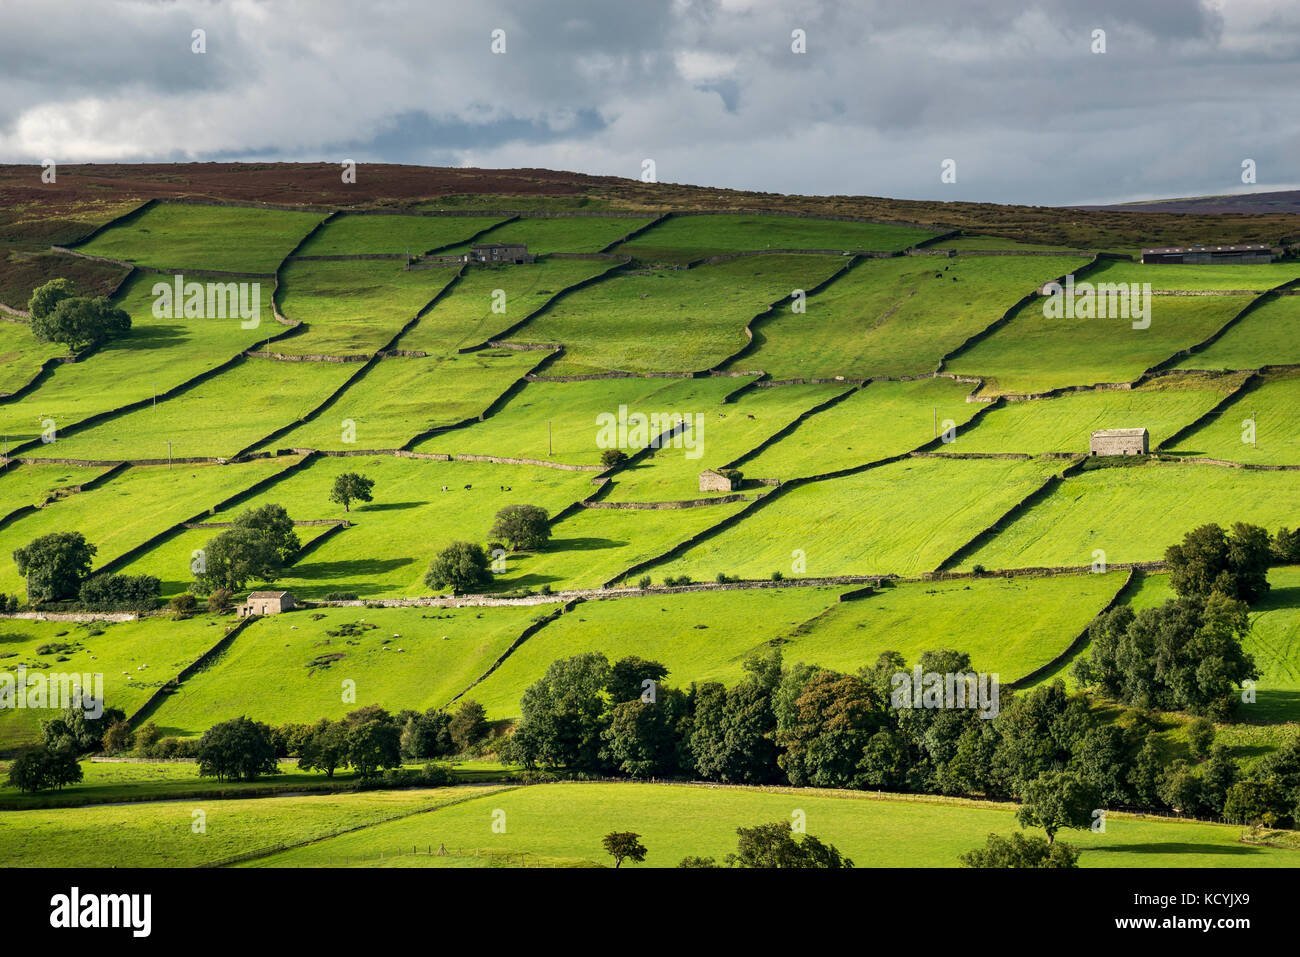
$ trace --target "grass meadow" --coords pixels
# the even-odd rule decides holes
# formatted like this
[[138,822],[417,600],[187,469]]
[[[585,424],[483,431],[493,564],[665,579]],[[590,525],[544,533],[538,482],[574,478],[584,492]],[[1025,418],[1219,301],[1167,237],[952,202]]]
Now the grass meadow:
[[114,226],[78,248],[80,252],[168,270],[213,270],[273,274],[286,255],[324,218],[323,214],[263,209],[163,203],[149,209],[129,223]]
[[[205,615],[178,621],[162,616],[126,622],[75,623],[25,620],[0,620],[0,670],[12,673],[21,665],[27,669],[29,677],[39,672],[91,675],[101,673],[106,707],[120,708],[129,716],[139,709],[155,691],[218,642],[234,622]],[[62,712],[38,709],[0,708],[0,748],[9,748],[40,739],[40,720],[58,716]]]
[[945,365],[945,370],[961,375],[977,375],[986,379],[985,394],[1040,392],[1072,385],[1131,382],[1150,368],[1215,333],[1251,301],[1248,297],[1232,296],[1181,297],[1177,296],[1153,296],[1150,303],[1150,328],[1133,329],[1131,319],[1114,317],[1089,319],[1045,318],[1041,299],[1022,308],[1010,322]]
[[462,242],[502,221],[500,217],[474,216],[427,216],[392,214],[371,215],[344,213],[327,224],[306,243],[298,254],[304,256],[375,254],[420,254]]
[[685,262],[729,252],[774,249],[801,249],[851,251],[898,251],[938,234],[920,228],[861,222],[817,220],[794,217],[751,215],[693,215],[671,217],[616,248],[614,252],[653,262]]
[[[566,297],[511,337],[520,342],[561,342],[567,353],[547,374],[564,375],[619,370],[638,372],[667,371],[700,371],[716,365],[747,344],[744,327],[757,314],[796,289],[813,287],[843,265],[841,257],[794,255],[775,255],[744,258],[692,269],[649,269],[623,273]],[[742,369],[757,368],[742,362]]]
[[944,432],[946,421],[955,424],[954,437],[967,435],[962,426],[982,407],[964,400],[972,386],[943,378],[927,378],[909,381],[876,381],[853,393],[850,397],[805,419],[794,431],[738,466],[749,476],[786,480],[861,465],[917,448]]
[[[494,465],[485,463],[432,461],[379,455],[323,458],[230,509],[213,515],[209,521],[228,521],[244,509],[271,503],[283,504],[295,520],[346,519],[354,525],[337,534],[294,565],[276,585],[304,598],[320,598],[332,591],[352,591],[363,597],[411,597],[432,592],[422,581],[433,555],[455,539],[486,543],[496,512],[509,504],[535,504],[554,514],[589,492],[588,474],[539,467]],[[373,503],[352,506],[351,512],[327,499],[335,477],[344,471],[359,471],[375,481]]]
[[1265,365],[1300,365],[1300,296],[1278,296],[1264,304],[1230,328],[1218,339],[1203,350],[1181,359],[1174,367],[1186,369],[1255,369]]
[[718,573],[765,579],[775,572],[791,575],[916,574],[931,570],[1061,468],[1061,463],[1041,460],[967,460],[915,458],[852,475],[800,486],[752,512],[743,521],[691,547],[685,554],[650,569],[655,581],[686,574],[698,581],[712,580]]
[[230,457],[257,444],[277,428],[292,424],[308,415],[359,368],[351,363],[302,363],[249,358],[167,400],[95,424],[70,435],[59,435],[57,441],[42,451],[42,456],[101,461],[166,460],[169,454],[174,458],[203,457]]
[[442,358],[387,357],[380,360],[313,419],[263,445],[265,449],[294,448],[329,450],[400,448],[420,433],[479,416],[502,394],[539,362],[545,353],[496,350]]
[[1238,462],[1281,465],[1300,465],[1300,376],[1292,374],[1270,374],[1258,388],[1253,388],[1177,443],[1170,451],[1191,456],[1201,455]]
[[22,517],[0,529],[0,592],[21,592],[23,583],[11,558],[13,550],[42,535],[60,531],[79,531],[99,550],[93,562],[96,569],[160,533],[291,465],[296,458],[262,459],[235,465],[133,466],[95,489],[67,496],[56,503]]
[[521,266],[469,266],[448,295],[443,298],[395,343],[394,349],[427,352],[434,355],[443,355],[487,341],[543,306],[553,297],[567,288],[605,272],[614,264],[604,260],[545,260]]
[[[219,664],[188,679],[152,717],[164,735],[198,736],[216,721],[244,714],[269,724],[312,723],[322,718],[337,719],[365,704],[379,703],[393,711],[444,707],[478,679],[536,617],[551,613],[555,605],[499,607],[328,608],[318,612],[302,612],[265,619],[244,630],[222,654]],[[344,683],[354,682],[355,703],[344,702]],[[343,624],[360,628],[358,635],[335,634]],[[249,688],[258,688],[257,700],[249,700]]]
[[1194,528],[1212,521],[1226,526],[1236,521],[1260,524],[1273,531],[1281,524],[1293,525],[1300,506],[1300,487],[1289,473],[1153,462],[1124,468],[1094,470],[1072,477],[1031,508],[1019,514],[1002,532],[964,559],[961,567],[1009,568],[1093,564],[1095,550],[1102,550],[1108,563],[1162,560],[1166,548]]
[[918,375],[935,372],[943,356],[990,325],[1019,300],[1045,282],[1085,264],[1085,257],[1003,257],[954,258],[906,257],[863,261],[808,301],[806,314],[783,313],[759,324],[755,334],[756,349],[732,363],[738,369],[764,369],[775,379],[842,376],[853,378]]
[[280,291],[281,312],[288,318],[306,323],[306,331],[275,344],[275,351],[295,355],[370,355],[384,346],[456,277],[455,267],[407,271],[401,262],[390,260],[326,262],[295,260],[283,273]]
[[[242,329],[239,318],[178,319],[154,318],[152,289],[159,276],[141,275],[127,282],[117,302],[133,319],[129,335],[106,343],[81,362],[60,364],[38,390],[17,401],[0,402],[0,430],[13,441],[33,439],[41,434],[43,420],[52,419],[59,430],[94,414],[104,412],[163,393],[231,359],[258,342],[285,330],[273,320],[270,288],[264,284],[260,301],[261,312],[256,329]],[[195,273],[186,280],[205,281],[205,277]],[[27,326],[18,326],[29,336]],[[15,325],[1,322],[0,327]]]
[[[530,254],[541,255],[557,252],[584,253],[599,252],[629,233],[651,222],[653,217],[570,217],[538,218],[525,216],[492,229],[476,241],[483,243],[525,243]],[[468,251],[469,243],[446,250],[446,254],[457,254]]]
[[1012,401],[984,416],[976,427],[961,434],[953,449],[962,452],[995,453],[1020,452],[1035,454],[1068,452],[1087,454],[1092,430],[1141,426],[1147,428],[1152,449],[1212,409],[1243,382],[1243,374],[1220,376],[1171,376],[1151,380],[1135,389],[1086,391],[1029,401]]
[[[501,791],[438,810],[304,846],[253,862],[261,866],[289,867],[371,862],[386,853],[385,866],[461,866],[503,862],[506,853],[518,864],[611,866],[599,840],[611,830],[635,830],[648,850],[644,867],[674,867],[685,856],[711,856],[719,860],[736,850],[736,827],[789,820],[796,809],[805,812],[808,833],[836,846],[859,867],[956,867],[961,853],[982,845],[990,831],[1006,836],[1017,830],[1013,806],[943,799],[909,800],[866,793],[807,790],[774,790],[633,783],[556,783]],[[1244,845],[1238,841],[1241,827],[1146,818],[1111,813],[1104,834],[1073,830],[1061,833],[1062,839],[1081,848],[1080,867],[1297,867],[1295,850]],[[459,853],[480,853],[477,861],[423,854],[442,845]],[[504,811],[505,833],[492,831],[493,811]],[[394,853],[408,853],[415,846],[423,853],[393,862]]]

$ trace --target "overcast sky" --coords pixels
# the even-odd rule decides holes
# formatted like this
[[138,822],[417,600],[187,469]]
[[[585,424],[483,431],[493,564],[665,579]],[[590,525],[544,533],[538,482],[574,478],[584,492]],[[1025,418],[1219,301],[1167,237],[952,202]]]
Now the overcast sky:
[[[650,158],[660,181],[804,194],[852,194],[1056,205],[1292,188],[1300,183],[1300,1],[1280,0],[483,0],[208,2],[0,2],[0,161],[355,160],[455,166],[551,168],[636,177]],[[1256,161],[1257,186],[1242,185],[1242,161]],[[955,160],[956,183],[941,183],[941,163]],[[192,53],[194,29],[206,31],[206,53]],[[806,35],[806,53],[792,52],[794,30]],[[1093,31],[1104,30],[1105,53],[1093,53]],[[505,53],[492,52],[494,30],[504,31]]]

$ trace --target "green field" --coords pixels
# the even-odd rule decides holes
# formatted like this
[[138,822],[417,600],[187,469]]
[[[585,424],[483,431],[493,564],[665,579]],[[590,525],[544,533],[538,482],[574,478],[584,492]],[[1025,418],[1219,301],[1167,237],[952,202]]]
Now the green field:
[[28,323],[10,321],[0,318],[0,397],[13,393],[28,384],[39,373],[44,362],[53,357],[66,354],[67,348],[58,344],[42,343],[35,338]]
[[[1240,462],[1285,465],[1300,465],[1300,378],[1293,374],[1275,374],[1267,377],[1259,388],[1253,388],[1181,440],[1171,451],[1191,456],[1200,455]],[[1253,422],[1253,442],[1247,429]]]
[[303,256],[374,254],[404,254],[417,255],[439,248],[462,242],[477,233],[501,222],[501,217],[469,216],[429,216],[390,214],[366,215],[343,213],[314,234],[297,254]]
[[[153,803],[87,807],[71,811],[56,809],[7,812],[0,822],[0,861],[6,866],[33,866],[42,861],[57,861],[68,867],[194,867],[262,848],[272,848],[287,843],[320,839],[357,826],[375,824],[401,815],[416,814],[469,797],[486,797],[494,791],[489,787],[469,787],[254,799],[165,801]],[[194,832],[195,810],[204,812],[205,832]]]
[[[218,528],[192,528],[179,530],[132,559],[129,571],[133,574],[152,575],[160,579],[162,597],[169,598],[173,595],[194,590],[196,586],[192,569],[196,550],[203,549],[210,540],[223,530]],[[295,533],[304,549],[331,530],[330,525],[304,525],[296,527]],[[230,519],[234,515],[224,514],[222,519]]]
[[862,222],[817,220],[792,217],[749,215],[693,215],[671,217],[615,249],[616,253],[630,255],[642,260],[661,262],[686,262],[733,251],[774,250],[896,251],[933,237],[937,233],[918,228]]
[[1203,376],[1173,376],[1154,379],[1133,390],[1104,390],[1070,393],[1048,399],[1010,402],[983,417],[977,427],[964,432],[953,447],[955,451],[988,453],[1025,452],[1035,454],[1072,452],[1086,455],[1092,430],[1140,426],[1148,429],[1151,449],[1211,410],[1242,382],[1242,374],[1219,377]]
[[[640,502],[706,498],[720,493],[698,491],[698,475],[705,468],[718,468],[746,454],[793,422],[802,413],[846,391],[843,384],[793,385],[748,390],[731,403],[702,407],[699,419],[692,419],[692,436],[697,442],[693,449],[662,447],[641,463],[616,473],[607,501]],[[766,473],[750,470],[749,477],[766,477]],[[714,381],[735,382],[732,378]],[[752,495],[755,489],[746,489]]]
[[[0,594],[26,596],[12,553],[43,534],[80,531],[97,549],[92,569],[158,576],[163,599],[194,589],[193,556],[249,507],[283,505],[304,548],[273,581],[249,579],[240,593],[272,587],[309,603],[352,592],[359,600],[256,619],[143,716],[167,735],[191,737],[240,714],[275,725],[337,718],[374,703],[394,713],[483,702],[494,734],[510,733],[523,694],[555,660],[590,651],[662,661],[671,687],[738,682],[755,651],[851,674],[893,650],[913,664],[926,650],[960,650],[1007,689],[1070,676],[1074,642],[1131,577],[1121,564],[1159,560],[1185,533],[1206,522],[1300,525],[1300,479],[1300,429],[1300,296],[1279,295],[1226,326],[1263,292],[1300,275],[1294,260],[1258,266],[1158,266],[1109,260],[1083,277],[1088,283],[1151,283],[1151,326],[1134,330],[1131,318],[1049,319],[1038,296],[1001,321],[1020,300],[1093,259],[1071,239],[1130,252],[1154,240],[1118,224],[1024,231],[1028,209],[971,227],[968,204],[945,204],[954,226],[911,227],[872,222],[878,202],[830,196],[820,208],[862,220],[731,212],[663,183],[623,201],[612,177],[587,194],[409,197],[402,201],[455,216],[400,215],[401,204],[357,202],[285,259],[327,214],[164,202],[86,243],[85,252],[217,283],[223,270],[259,276],[259,319],[155,316],[157,273],[137,273],[114,297],[132,318],[131,332],[53,370],[24,398],[11,397],[66,347],[38,344],[26,323],[0,321]],[[466,749],[456,780],[484,786],[351,792],[357,781],[297,771],[230,786],[199,777],[194,763],[88,764],[83,784],[24,796],[0,785],[0,864],[191,867],[262,849],[254,864],[388,866],[607,865],[598,841],[608,830],[638,830],[656,867],[735,850],[735,828],[808,813],[808,830],[866,866],[956,866],[959,853],[1016,829],[1011,804],[842,792],[594,782],[529,784],[498,739]],[[0,617],[0,668],[104,674],[109,705],[132,712],[220,641],[237,618],[202,613],[87,625]],[[1216,730],[1244,767],[1274,751],[1300,723],[1300,566],[1271,568],[1272,591],[1253,606],[1246,648],[1259,663],[1258,699]],[[1105,834],[1062,833],[1084,849],[1082,867],[1300,866],[1300,853],[1242,844],[1238,827],[1113,815]],[[549,542],[497,558],[485,596],[451,596],[424,583],[429,563],[453,541],[494,547],[498,511],[526,503],[548,511]],[[471,242],[527,242],[533,264],[406,269],[404,254],[465,252]],[[1139,715],[1093,695],[1097,719],[1150,727],[1168,756],[1187,754],[1190,714]],[[1155,457],[1085,459],[1095,429],[1145,427]],[[0,759],[40,739],[40,708],[0,711]],[[1170,598],[1169,575],[1136,573],[1122,600],[1141,610]],[[346,471],[373,479],[373,502],[330,502],[334,480]],[[903,249],[959,226],[973,233],[942,244],[957,255],[852,256]],[[740,470],[737,492],[698,489],[703,470]],[[116,269],[62,255],[81,287],[91,265],[105,284]],[[635,208],[630,217],[548,216],[545,212]],[[651,437],[684,421],[684,440],[647,450]],[[656,194],[678,211],[627,242],[622,237],[657,220]],[[930,572],[1039,570],[935,580]],[[606,468],[601,455],[613,446],[639,459]],[[1267,469],[1188,464],[1197,456]],[[207,813],[207,834],[191,832],[193,810]],[[661,588],[669,577],[699,586],[683,593]],[[75,235],[67,223],[31,248]],[[526,201],[536,215],[496,215]]]
[[272,274],[292,249],[324,218],[323,214],[262,209],[164,203],[154,206],[126,224],[113,226],[77,249],[81,252],[168,270],[214,270]]
[[655,557],[739,510],[742,503],[727,503],[694,508],[661,510],[623,510],[585,509],[552,526],[552,538],[547,550],[532,555],[510,556],[505,576],[499,579],[503,586],[533,588],[548,584],[557,589],[597,587],[615,578],[632,565]]
[[1095,283],[1150,283],[1153,291],[1166,290],[1199,290],[1263,292],[1289,281],[1300,277],[1300,264],[1285,261],[1266,264],[1230,265],[1143,264],[1135,262],[1112,261],[1104,264],[1087,276],[1087,281]]
[[[845,477],[800,486],[752,512],[741,525],[735,525],[689,549],[685,554],[652,569],[653,577],[689,575],[698,581],[711,580],[719,572],[748,578],[767,578],[774,572],[812,576],[833,575],[917,574],[932,569],[1062,467],[1060,462],[1037,460],[967,460],[915,458]],[[801,552],[807,568],[796,571]]]
[[1134,330],[1131,319],[1116,317],[1087,319],[1049,318],[1043,314],[1045,299],[1024,306],[1009,323],[944,365],[947,372],[986,378],[984,393],[1032,393],[1074,385],[1130,382],[1155,365],[1214,334],[1251,301],[1238,296],[1187,297],[1153,296],[1150,303],[1150,327]]
[[1024,242],[995,236],[973,235],[964,235],[934,244],[931,248],[960,251],[1021,251],[1077,253],[1082,250],[1047,244]]
[[[650,222],[652,218],[628,218],[575,216],[548,218],[522,217],[491,230],[476,241],[482,243],[526,243],[529,254],[542,255],[554,252],[587,253],[599,252],[622,237]],[[469,251],[469,244],[445,250],[445,254],[457,254]]]
[[1045,282],[1085,264],[1085,257],[1003,257],[960,258],[906,257],[863,261],[808,301],[806,314],[783,313],[759,324],[755,334],[756,348],[731,364],[738,369],[764,369],[775,379],[840,376],[852,377],[921,375],[934,372],[943,356],[989,326],[1020,299]]
[[1108,563],[1162,560],[1166,547],[1179,541],[1186,532],[1211,521],[1227,526],[1237,521],[1262,525],[1273,531],[1281,524],[1293,525],[1300,506],[1300,486],[1290,473],[1240,470],[1222,467],[1154,463],[1126,468],[1094,470],[1069,479],[1044,500],[1018,515],[1000,534],[964,559],[962,567],[1010,568],[1093,564],[1095,550],[1103,550]]
[[630,654],[658,661],[670,668],[666,683],[678,687],[705,681],[737,682],[742,676],[741,664],[750,654],[779,649],[788,665],[803,661],[850,674],[874,663],[880,652],[899,651],[911,664],[924,652],[948,647],[970,653],[975,670],[999,673],[1004,684],[1023,676],[1061,654],[1123,583],[1123,573],[1020,580],[961,580],[939,583],[908,583],[845,603],[837,600],[844,587],[795,587],[641,596],[585,602],[532,636],[469,695],[485,705],[493,717],[517,717],[521,693],[554,661],[579,649],[603,652],[611,662]]
[[397,357],[382,358],[313,419],[263,445],[267,449],[292,448],[342,450],[399,448],[423,431],[477,417],[542,359],[546,353],[494,350],[438,359]]
[[488,341],[541,307],[565,289],[609,270],[613,264],[605,260],[546,260],[524,266],[469,266],[449,293],[394,345],[395,349],[427,352],[434,355],[441,355]]
[[[155,691],[220,640],[233,622],[214,617],[200,616],[181,621],[159,616],[130,622],[81,624],[24,620],[0,621],[0,669],[12,673],[21,665],[26,668],[30,679],[39,670],[46,674],[101,674],[106,707],[119,708],[131,716]],[[40,738],[40,720],[60,716],[53,710],[0,708],[0,747],[10,747]],[[38,654],[45,647],[67,646]]]
[[419,442],[414,448],[421,452],[491,455],[538,459],[576,465],[599,466],[601,451],[601,416],[610,415],[617,426],[620,406],[626,406],[626,451],[629,455],[648,444],[639,437],[633,416],[680,413],[685,416],[720,406],[722,397],[753,379],[739,378],[667,379],[635,377],[571,382],[533,382],[512,396],[495,414],[469,429],[445,433]]
[[[291,465],[297,458],[263,459],[236,465],[135,466],[99,487],[64,498],[57,503],[27,515],[0,529],[0,592],[19,592],[23,585],[10,556],[15,549],[42,535],[58,531],[80,531],[98,550],[93,567],[98,568],[152,537]],[[97,470],[87,470],[87,478],[93,477]],[[139,507],[140,502],[148,502],[148,507]]]
[[581,374],[596,371],[699,371],[718,364],[748,343],[743,328],[757,314],[796,289],[812,288],[844,264],[840,257],[791,255],[774,255],[743,258],[689,270],[665,269],[628,271],[566,297],[512,337],[521,342],[561,342],[567,355],[549,371],[554,375]]
[[355,364],[290,362],[253,358],[243,360],[226,370],[165,401],[93,425],[70,435],[62,434],[39,454],[44,457],[113,461],[200,457],[231,457],[242,450],[256,445],[279,427],[290,425],[306,416],[360,368]]
[[[554,604],[495,608],[332,608],[319,613],[296,613],[257,622],[242,632],[222,655],[219,665],[190,678],[152,717],[164,734],[198,736],[216,721],[244,714],[270,724],[311,723],[323,718],[334,720],[362,705],[379,702],[393,710],[443,707],[480,677],[538,615],[550,614]],[[326,634],[352,622],[364,629],[356,637]],[[355,691],[355,703],[344,703],[343,690],[347,681]],[[257,703],[247,699],[251,686],[259,689]]]
[[[271,503],[283,504],[295,520],[346,519],[354,525],[337,534],[291,568],[276,585],[304,598],[319,598],[334,590],[354,591],[362,597],[403,597],[430,594],[422,579],[436,552],[458,538],[485,543],[496,512],[507,504],[535,504],[555,513],[589,492],[588,474],[546,468],[422,460],[383,456],[325,457],[226,511],[213,515],[208,521],[228,521],[244,509]],[[344,471],[357,471],[375,480],[374,503],[354,506],[350,512],[327,498],[335,476]],[[146,569],[152,561],[146,555],[140,559]]]
[[384,347],[458,275],[455,267],[407,271],[402,264],[388,259],[344,262],[293,261],[284,271],[280,289],[281,312],[288,318],[306,323],[306,331],[275,344],[275,351],[295,355],[369,355]]
[[0,519],[21,507],[29,505],[41,505],[57,491],[68,490],[87,482],[103,474],[108,469],[51,464],[15,464],[0,472]]
[[[104,412],[163,393],[229,360],[259,342],[287,330],[273,320],[270,285],[263,283],[260,296],[260,315],[256,328],[244,329],[239,318],[173,319],[154,317],[152,287],[161,277],[141,275],[126,284],[117,302],[133,319],[129,335],[106,343],[82,362],[60,364],[37,391],[16,402],[0,402],[0,429],[13,441],[36,438],[42,432],[42,421],[52,418],[60,430],[93,414]],[[192,273],[186,280],[205,281],[208,277]]]
[[804,420],[796,430],[738,466],[749,476],[786,480],[864,464],[917,448],[951,428],[944,423],[953,422],[953,436],[963,444],[950,446],[955,450],[965,450],[966,431],[961,428],[982,406],[964,401],[972,386],[943,378],[925,378],[912,381],[875,381],[844,400]]
[[1256,369],[1266,365],[1300,365],[1300,296],[1280,296],[1256,309],[1226,331],[1220,338],[1203,350],[1180,360],[1176,367],[1190,369]]
[[[599,839],[611,830],[634,830],[648,849],[644,867],[674,867],[685,855],[722,857],[736,850],[736,827],[789,820],[796,809],[805,813],[808,832],[836,846],[859,867],[955,867],[962,852],[981,845],[990,831],[1006,835],[1016,830],[1013,807],[957,801],[880,799],[871,794],[810,790],[764,792],[751,789],[620,783],[563,783],[515,789],[274,855],[255,862],[266,867],[321,866],[367,863],[378,866],[380,853],[386,854],[385,866],[469,866],[488,862],[427,855],[426,848],[442,845],[458,854],[512,855],[515,863],[610,865]],[[1240,844],[1240,827],[1109,814],[1105,833],[1065,831],[1061,838],[1083,849],[1082,867],[1293,867],[1300,864],[1295,851]],[[492,832],[493,811],[504,811],[505,833]],[[410,852],[414,846],[422,853],[392,861],[393,854]]]

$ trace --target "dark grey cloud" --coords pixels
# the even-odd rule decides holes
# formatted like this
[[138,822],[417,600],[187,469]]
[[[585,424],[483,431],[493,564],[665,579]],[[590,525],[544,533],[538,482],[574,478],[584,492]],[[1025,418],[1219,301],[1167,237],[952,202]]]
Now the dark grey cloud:
[[[590,0],[481,0],[461,2],[307,0],[6,4],[0,40],[0,158],[5,161],[311,159],[562,168],[637,177],[644,159],[654,159],[660,180],[763,190],[1051,204],[1242,191],[1240,161],[1255,159],[1260,189],[1296,185],[1300,129],[1291,94],[1300,57],[1300,8],[1286,0],[1036,0],[1024,4],[995,0],[652,0],[624,3]],[[190,32],[207,30],[207,54],[190,53]],[[940,183],[940,162],[957,161],[957,183]],[[807,53],[792,53],[791,32],[806,32]],[[1105,30],[1106,53],[1091,53],[1093,30]],[[492,31],[505,31],[506,54],[491,52]]]

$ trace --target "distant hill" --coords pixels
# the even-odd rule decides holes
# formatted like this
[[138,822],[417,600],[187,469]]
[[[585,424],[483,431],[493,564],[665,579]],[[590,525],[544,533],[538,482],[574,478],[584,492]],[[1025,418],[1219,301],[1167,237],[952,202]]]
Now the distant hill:
[[1201,214],[1249,214],[1258,215],[1281,214],[1300,214],[1300,190],[1284,190],[1243,194],[1168,199],[1102,206],[1079,206],[1070,208],[1092,211],[1116,211],[1142,213]]

